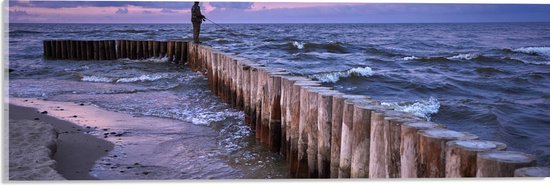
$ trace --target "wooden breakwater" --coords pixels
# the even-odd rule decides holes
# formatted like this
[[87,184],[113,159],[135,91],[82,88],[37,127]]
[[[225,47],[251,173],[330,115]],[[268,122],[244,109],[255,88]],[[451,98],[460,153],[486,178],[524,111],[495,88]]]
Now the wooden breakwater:
[[[121,58],[140,59],[148,56],[174,58],[168,61],[180,64],[186,63],[193,71],[202,73],[208,80],[208,86],[215,95],[235,108],[245,112],[246,123],[254,130],[256,140],[273,152],[280,153],[288,161],[290,176],[298,178],[429,178],[452,177],[499,177],[528,176],[548,176],[548,168],[535,167],[534,155],[505,150],[507,145],[499,142],[479,140],[475,135],[446,129],[444,125],[425,121],[409,113],[393,111],[367,96],[344,94],[328,87],[323,87],[320,82],[303,77],[293,75],[283,69],[271,68],[246,59],[219,52],[207,46],[177,41],[91,41],[75,41],[80,44],[66,46],[67,41],[44,41],[44,57],[48,59],[70,59],[71,47],[82,48],[82,43],[86,43],[86,49],[80,49],[80,58],[85,50],[87,60],[102,60],[95,53],[114,53],[114,59]],[[87,57],[90,52],[94,54],[92,59]],[[97,42],[101,47],[92,44]],[[78,50],[75,57],[79,58]]]
[[147,40],[145,41],[133,40],[60,40],[43,40],[44,59],[71,60],[111,60],[124,59],[124,58],[136,60],[158,57],[166,57],[169,62],[183,65],[187,59],[187,42],[179,40],[159,41]]

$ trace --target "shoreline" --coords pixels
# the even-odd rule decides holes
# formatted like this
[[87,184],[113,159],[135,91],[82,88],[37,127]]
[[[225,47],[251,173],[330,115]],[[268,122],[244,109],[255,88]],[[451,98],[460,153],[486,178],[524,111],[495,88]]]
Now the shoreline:
[[109,142],[84,133],[86,129],[76,124],[45,114],[39,113],[43,111],[33,107],[16,105],[10,102],[9,107],[9,116],[10,120],[35,120],[47,123],[53,126],[58,134],[57,141],[57,150],[51,158],[57,162],[56,169],[62,176],[68,180],[96,180],[89,173],[96,161],[108,153],[103,150],[111,150],[114,145]]
[[[23,98],[9,97],[10,109],[10,119],[32,119],[37,118],[41,121],[50,123],[54,122],[59,135],[58,151],[54,157],[58,162],[58,171],[68,180],[165,180],[183,179],[239,178],[237,169],[233,169],[226,161],[213,155],[221,152],[217,142],[214,138],[218,135],[212,128],[181,121],[163,118],[135,116],[125,113],[110,111],[86,102],[65,102],[45,100],[41,98]],[[42,115],[43,110],[48,112]]]

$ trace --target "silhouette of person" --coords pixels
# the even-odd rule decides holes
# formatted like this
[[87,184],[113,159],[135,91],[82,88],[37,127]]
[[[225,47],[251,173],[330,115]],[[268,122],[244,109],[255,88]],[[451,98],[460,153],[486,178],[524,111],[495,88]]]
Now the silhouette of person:
[[198,1],[195,1],[193,6],[192,7],[191,11],[192,15],[191,17],[191,21],[193,25],[193,40],[195,44],[201,43],[199,40],[200,29],[201,25],[202,22],[205,21],[205,16],[201,14],[199,3]]

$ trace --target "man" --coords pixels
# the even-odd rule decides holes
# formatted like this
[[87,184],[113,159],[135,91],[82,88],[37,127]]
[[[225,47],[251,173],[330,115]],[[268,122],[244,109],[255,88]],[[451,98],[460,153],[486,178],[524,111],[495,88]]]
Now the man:
[[191,11],[192,14],[191,19],[193,26],[193,40],[195,44],[202,43],[199,41],[200,27],[202,22],[205,21],[205,16],[201,14],[199,3],[198,1],[195,1]]

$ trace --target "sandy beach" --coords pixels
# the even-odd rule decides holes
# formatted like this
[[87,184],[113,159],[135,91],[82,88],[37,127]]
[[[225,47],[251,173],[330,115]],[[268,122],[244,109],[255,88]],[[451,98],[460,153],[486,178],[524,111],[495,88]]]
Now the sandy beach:
[[[106,150],[110,150],[113,148],[113,144],[109,142],[84,133],[87,129],[73,123],[50,116],[46,113],[40,113],[46,110],[38,110],[34,108],[18,106],[11,104],[9,106],[10,130],[10,134],[15,130],[11,126],[13,121],[14,124],[26,121],[37,121],[43,124],[51,125],[58,134],[57,139],[56,150],[53,159],[57,162],[56,167],[57,171],[62,174],[64,178],[72,180],[88,180],[95,179],[88,172],[96,161],[101,157],[107,154]],[[22,130],[23,134],[29,134],[28,131]],[[16,147],[10,147],[10,151]],[[24,163],[28,161],[18,161]],[[42,133],[44,136],[46,133]]]
[[88,103],[82,103],[50,101],[34,98],[10,98],[10,107],[9,114],[11,120],[35,120],[51,124],[59,134],[57,141],[57,150],[52,159],[56,161],[56,170],[65,178],[69,180],[91,180],[95,179],[108,180],[141,179],[185,179],[222,178],[218,175],[230,175],[236,173],[225,161],[208,159],[217,153],[217,141],[204,139],[217,135],[212,129],[175,120],[150,117],[137,117],[127,114],[105,110]]

